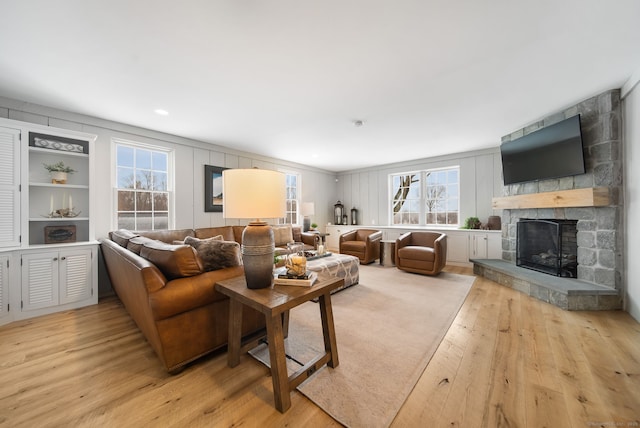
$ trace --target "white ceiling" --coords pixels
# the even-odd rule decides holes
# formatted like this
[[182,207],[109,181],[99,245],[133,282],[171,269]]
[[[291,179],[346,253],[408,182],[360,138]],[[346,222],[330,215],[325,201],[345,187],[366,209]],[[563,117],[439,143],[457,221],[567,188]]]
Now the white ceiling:
[[[155,130],[334,171],[340,171],[497,146],[501,137],[549,114],[604,91],[621,87],[640,66],[640,0],[323,0],[181,0],[0,0],[0,95]],[[159,108],[169,111],[168,117],[153,113]],[[362,127],[353,126],[355,119],[365,121]]]

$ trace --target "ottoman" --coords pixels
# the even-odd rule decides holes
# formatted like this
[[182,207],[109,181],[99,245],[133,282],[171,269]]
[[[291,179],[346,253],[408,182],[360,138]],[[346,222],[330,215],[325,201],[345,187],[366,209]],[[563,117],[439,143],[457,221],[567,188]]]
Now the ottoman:
[[[333,293],[359,283],[359,267],[360,263],[358,258],[350,255],[333,253],[327,256],[319,257],[307,260],[307,270],[317,272],[319,279],[336,277],[344,279],[344,286],[338,288],[331,291]],[[284,271],[284,267],[279,269]]]
[[334,293],[351,286],[359,283],[359,260],[357,257],[345,254],[338,254],[334,253],[331,255],[307,260],[307,270],[317,272],[319,278],[323,278],[336,277],[344,279],[344,286],[333,290],[331,293]]

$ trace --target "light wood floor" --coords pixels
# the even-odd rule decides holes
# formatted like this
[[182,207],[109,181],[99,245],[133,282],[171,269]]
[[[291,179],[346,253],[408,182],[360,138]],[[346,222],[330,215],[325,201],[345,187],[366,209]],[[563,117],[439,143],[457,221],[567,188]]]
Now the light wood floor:
[[[478,277],[450,330],[392,425],[396,427],[539,427],[640,426],[640,325],[624,312],[567,312]],[[226,367],[226,354],[219,353],[190,366],[176,377],[167,374],[117,299],[108,297],[95,306],[14,323],[0,328],[0,427],[97,426],[117,427],[162,426],[270,427],[275,426],[340,426],[299,392],[292,392],[292,407],[285,415],[274,410],[270,376],[267,369],[248,356],[243,356],[240,366],[232,369]],[[471,274],[470,269],[450,268],[450,272]]]

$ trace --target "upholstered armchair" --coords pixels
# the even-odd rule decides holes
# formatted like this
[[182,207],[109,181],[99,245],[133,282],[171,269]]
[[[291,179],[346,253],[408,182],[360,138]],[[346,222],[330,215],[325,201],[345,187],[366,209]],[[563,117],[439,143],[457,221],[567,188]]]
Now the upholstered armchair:
[[357,229],[343,234],[339,238],[339,252],[342,254],[348,254],[359,258],[361,264],[369,264],[379,258],[380,254],[380,242],[382,238],[382,232],[377,230],[365,229]]
[[400,236],[396,241],[395,256],[396,268],[410,272],[428,275],[436,275],[446,266],[447,244],[447,237],[444,233],[421,231],[411,231]]

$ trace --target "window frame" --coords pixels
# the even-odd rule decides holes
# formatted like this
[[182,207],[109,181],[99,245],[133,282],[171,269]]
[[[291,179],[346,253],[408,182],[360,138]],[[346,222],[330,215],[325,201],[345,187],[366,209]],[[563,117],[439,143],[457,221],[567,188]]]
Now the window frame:
[[[460,165],[453,165],[451,166],[423,169],[389,174],[388,179],[389,223],[393,226],[410,226],[448,228],[456,228],[460,226]],[[434,199],[428,197],[431,193],[429,189],[435,187],[429,185],[428,180],[429,175],[433,173],[456,171],[457,175],[457,182],[455,186],[458,194],[452,195],[445,189],[445,198],[436,198],[444,202],[445,206],[449,204],[453,201],[456,203],[456,209],[435,210],[436,221],[438,217],[438,212],[445,212],[445,218],[448,212],[456,212],[457,223],[431,223],[427,222],[428,213],[433,212],[428,207],[429,201]],[[405,197],[403,205],[409,201],[413,205],[409,211],[405,211],[409,217],[413,216],[418,218],[418,222],[396,222],[396,215],[394,212],[394,207],[396,203],[394,192],[394,179],[397,177],[408,176],[413,175],[418,176],[417,182],[417,186],[407,192],[407,195],[413,192],[417,192],[417,196],[410,198]],[[454,184],[448,182],[439,185],[449,187],[454,186]]]
[[[297,226],[301,225],[301,212],[300,214],[301,206],[301,200],[302,178],[300,173],[298,172],[287,170],[278,170],[285,174],[286,196],[286,212],[285,216],[278,221],[283,224],[290,224],[286,222],[294,216],[289,215],[295,212],[295,222],[291,222],[292,225]],[[296,198],[292,199],[288,198],[289,194],[289,176],[296,176]],[[295,201],[296,209],[294,210],[289,210],[289,201]]]
[[[113,191],[112,198],[112,226],[116,229],[121,228],[118,221],[120,212],[118,209],[118,192],[126,188],[118,188],[118,147],[122,146],[130,148],[134,150],[144,150],[154,152],[166,154],[166,190],[159,191],[167,194],[167,230],[175,229],[175,150],[170,148],[155,144],[151,144],[119,138],[112,138],[111,142],[112,156],[112,187]],[[132,230],[148,230],[137,226],[137,217],[134,221],[135,228]],[[153,214],[156,210],[152,210],[152,220],[151,227],[155,230],[166,230],[155,228],[153,221]],[[152,192],[159,192],[153,188],[145,191]],[[137,169],[134,162],[134,171]],[[131,211],[135,214],[138,211]],[[135,192],[135,189],[129,189]],[[149,171],[157,171],[153,169]]]

